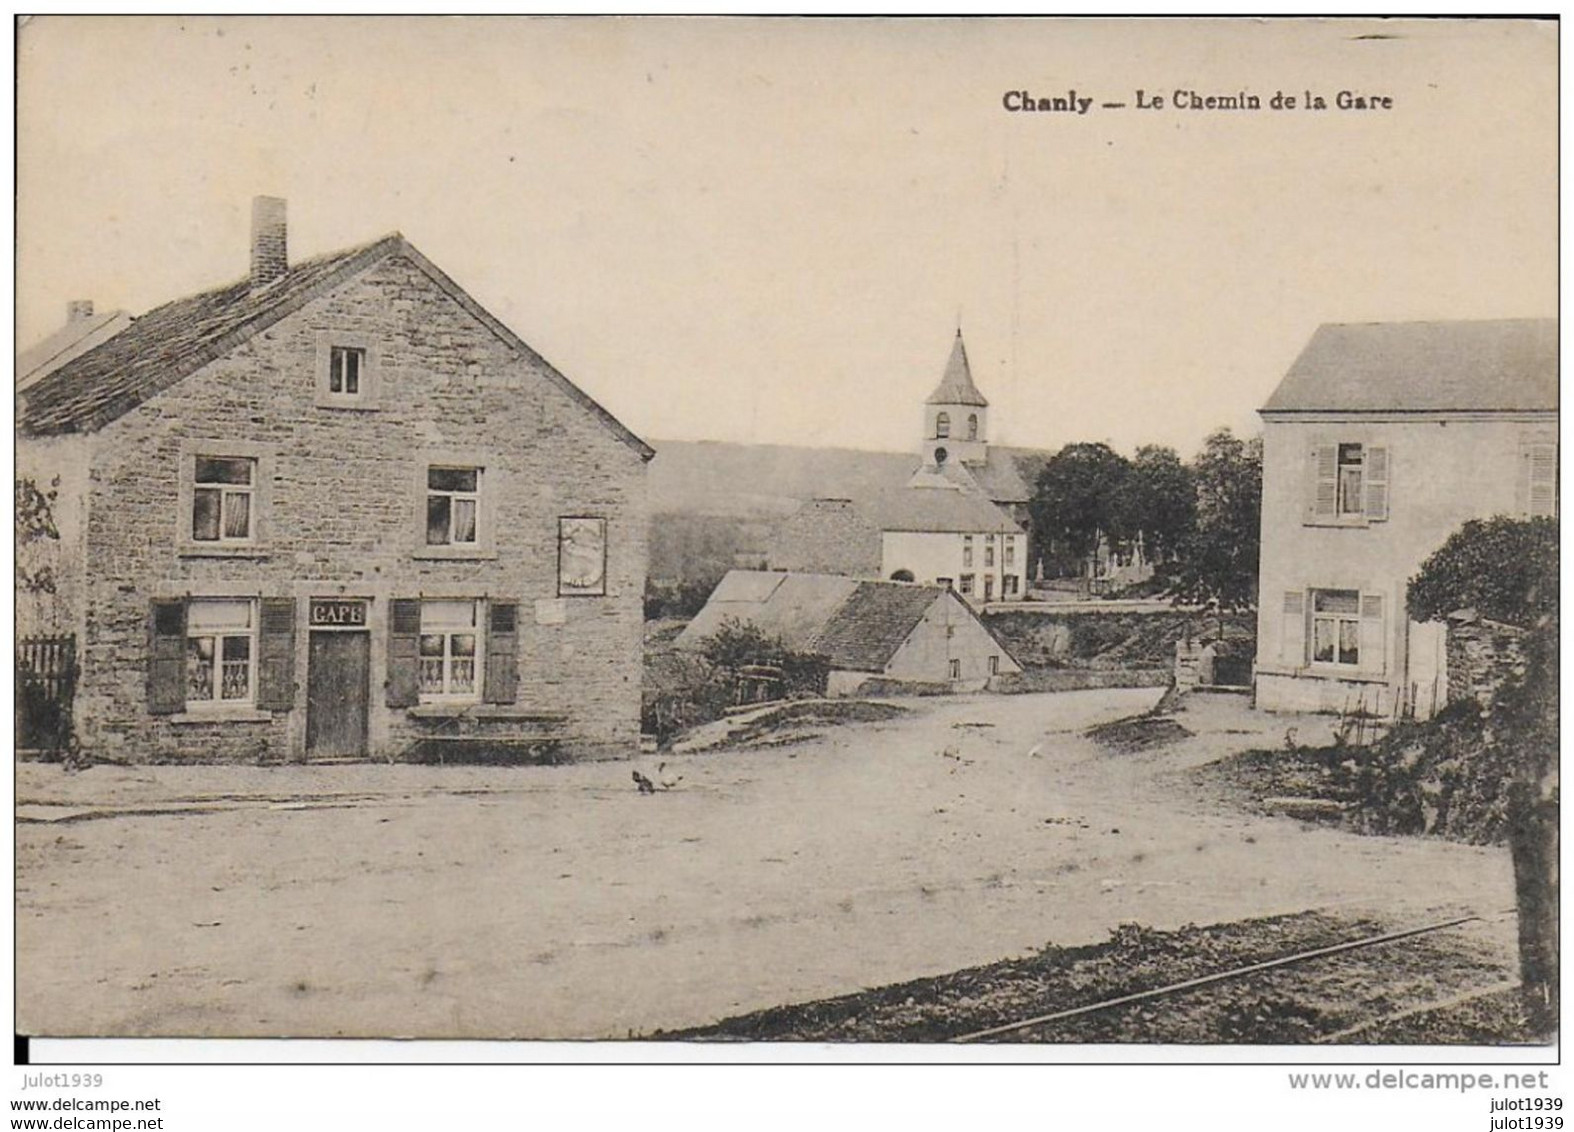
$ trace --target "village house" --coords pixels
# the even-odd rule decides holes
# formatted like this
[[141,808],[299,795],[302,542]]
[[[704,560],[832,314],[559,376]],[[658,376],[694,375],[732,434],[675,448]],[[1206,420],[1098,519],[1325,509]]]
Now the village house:
[[943,587],[860,580],[838,575],[736,570],[728,573],[674,643],[678,649],[696,650],[728,622],[752,627],[796,652],[823,656],[830,666],[829,695],[851,694],[876,677],[897,682],[945,686],[956,691],[982,690],[994,675],[1021,672],[1020,666],[977,615],[953,590]]
[[15,387],[19,391],[27,388],[76,357],[97,346],[130,325],[132,317],[125,311],[96,312],[93,300],[72,300],[67,305],[67,318],[65,324],[40,342],[17,355]]
[[1558,327],[1555,319],[1323,325],[1318,329],[1263,408],[1264,452],[1256,701],[1263,709],[1430,715],[1447,699],[1445,626],[1414,623],[1405,614],[1406,586],[1424,560],[1468,519],[1557,515]]
[[861,499],[821,498],[808,501],[776,529],[766,560],[772,569],[843,574],[954,588],[971,605],[1020,599],[1026,588],[1028,542],[1027,505],[1031,493],[1010,456],[991,451],[988,441],[988,402],[973,381],[962,336],[958,330],[941,382],[925,401],[920,465],[902,486],[874,492]]
[[[40,486],[56,483],[54,571],[70,601],[46,614],[79,644],[74,731],[85,748],[132,761],[402,757],[425,744],[477,737],[500,744],[549,742],[584,755],[632,750],[639,732],[642,609],[647,523],[643,473],[652,451],[398,235],[292,265],[282,199],[255,200],[250,273],[240,281],[156,308],[34,382],[19,396],[18,475]],[[19,593],[19,621],[25,622],[31,594]]]

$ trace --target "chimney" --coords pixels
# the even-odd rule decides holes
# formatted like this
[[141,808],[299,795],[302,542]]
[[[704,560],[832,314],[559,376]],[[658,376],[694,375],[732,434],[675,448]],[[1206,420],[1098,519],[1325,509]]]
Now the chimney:
[[94,313],[94,302],[90,300],[79,300],[70,300],[67,305],[67,319],[68,325],[86,321],[92,318]]
[[253,289],[267,286],[283,276],[288,268],[286,237],[286,202],[283,198],[259,196],[253,199],[250,283]]

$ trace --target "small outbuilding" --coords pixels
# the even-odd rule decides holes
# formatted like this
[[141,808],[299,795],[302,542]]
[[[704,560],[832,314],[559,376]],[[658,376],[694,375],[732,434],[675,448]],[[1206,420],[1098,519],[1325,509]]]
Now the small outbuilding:
[[731,620],[753,627],[796,651],[824,656],[831,667],[829,693],[850,694],[875,677],[915,684],[944,685],[956,691],[982,690],[993,675],[1021,672],[1020,666],[972,608],[948,587],[860,580],[836,575],[735,570],[728,573],[675,643],[679,649],[695,649]]

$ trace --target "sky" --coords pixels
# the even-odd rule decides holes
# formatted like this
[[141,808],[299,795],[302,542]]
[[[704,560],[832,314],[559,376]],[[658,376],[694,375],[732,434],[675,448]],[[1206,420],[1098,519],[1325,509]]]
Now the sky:
[[[135,313],[245,274],[251,197],[287,197],[292,259],[332,251],[397,230],[556,366],[642,436],[901,450],[917,447],[922,400],[939,381],[958,324],[991,412],[991,441],[1035,448],[1102,440],[1125,452],[1151,442],[1193,453],[1214,426],[1256,431],[1256,411],[1320,322],[1542,316],[1557,314],[1557,66],[1555,25],[1510,21],[1252,21],[43,17],[18,33],[17,347],[25,348],[59,326],[71,298]],[[1088,113],[1006,111],[1009,90],[1040,98],[1093,97]],[[1260,97],[1259,111],[1177,108],[1175,92]],[[1391,98],[1390,109],[1337,110],[1339,90]],[[1329,109],[1270,109],[1272,96],[1310,91]]]

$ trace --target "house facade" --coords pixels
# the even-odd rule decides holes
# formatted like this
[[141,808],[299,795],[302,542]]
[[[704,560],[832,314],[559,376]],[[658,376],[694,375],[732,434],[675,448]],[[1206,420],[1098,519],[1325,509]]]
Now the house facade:
[[61,475],[56,573],[72,598],[53,614],[78,640],[77,736],[85,747],[132,761],[397,757],[418,743],[463,733],[516,741],[536,736],[586,754],[631,750],[638,736],[646,516],[643,475],[651,450],[476,303],[400,235],[298,264],[288,263],[283,201],[260,197],[254,207],[251,273],[240,282],[157,308],[29,387],[19,405],[18,473],[46,483]]
[[1325,325],[1318,330],[1263,409],[1264,453],[1256,702],[1264,710],[1365,711],[1384,716],[1429,715],[1447,700],[1444,625],[1412,622],[1405,614],[1406,585],[1427,557],[1467,520],[1502,515],[1525,517],[1558,513],[1556,320],[1495,321]]

